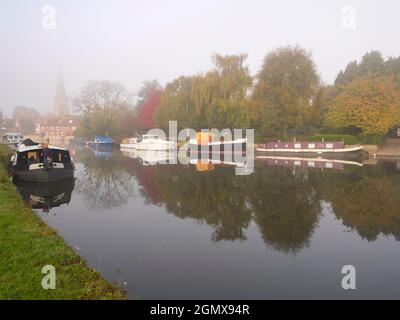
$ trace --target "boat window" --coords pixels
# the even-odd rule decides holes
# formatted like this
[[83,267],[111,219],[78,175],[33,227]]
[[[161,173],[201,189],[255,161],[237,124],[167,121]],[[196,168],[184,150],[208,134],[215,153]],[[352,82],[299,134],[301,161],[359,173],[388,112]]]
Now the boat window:
[[68,151],[64,150],[56,150],[52,149],[51,152],[52,158],[52,162],[66,163],[70,163],[71,161],[70,156]]
[[310,143],[309,145],[308,143],[308,148],[313,149],[315,148],[315,144],[314,143]]
[[23,167],[30,166],[28,165],[42,162],[39,152],[35,150],[36,151],[27,151],[19,153],[16,160],[17,165]]
[[30,164],[33,163],[38,163],[39,159],[39,155],[37,151],[28,151],[27,154],[27,158]]

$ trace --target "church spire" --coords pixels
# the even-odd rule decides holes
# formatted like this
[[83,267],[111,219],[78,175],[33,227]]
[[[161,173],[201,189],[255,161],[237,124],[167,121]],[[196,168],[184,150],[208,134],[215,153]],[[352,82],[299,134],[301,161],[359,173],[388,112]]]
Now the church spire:
[[60,73],[56,89],[56,93],[54,98],[54,102],[53,111],[55,115],[59,117],[63,117],[69,115],[70,111],[69,108],[69,101],[67,96],[66,95],[65,91],[64,80],[62,74]]

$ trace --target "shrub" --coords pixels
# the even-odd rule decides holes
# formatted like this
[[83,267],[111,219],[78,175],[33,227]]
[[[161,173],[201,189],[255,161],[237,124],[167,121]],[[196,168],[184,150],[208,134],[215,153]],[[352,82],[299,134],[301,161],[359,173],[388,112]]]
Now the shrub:
[[378,134],[373,134],[369,135],[361,134],[360,136],[359,134],[359,139],[362,144],[369,144],[378,145],[382,143],[385,136],[386,135]]
[[358,144],[359,142],[358,138],[354,135],[336,134],[315,134],[315,135],[308,137],[307,140],[312,141],[322,141],[322,139],[327,142],[332,141],[344,141],[346,145]]

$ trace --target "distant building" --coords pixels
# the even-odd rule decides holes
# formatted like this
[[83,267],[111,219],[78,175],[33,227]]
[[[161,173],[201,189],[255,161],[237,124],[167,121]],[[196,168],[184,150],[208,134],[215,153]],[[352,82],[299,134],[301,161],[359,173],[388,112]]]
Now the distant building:
[[67,116],[70,114],[69,101],[68,97],[66,95],[63,76],[60,74],[57,85],[56,89],[56,93],[54,98],[53,109],[53,114],[57,117],[61,118],[62,117]]
[[36,129],[36,134],[42,137],[52,138],[57,137],[73,137],[75,132],[81,121],[81,117],[77,116],[65,116],[61,118],[56,117],[46,118],[41,119],[37,122]]
[[14,119],[10,119],[5,117],[5,118],[0,119],[0,132],[2,133],[15,132],[19,132],[19,126],[18,122]]

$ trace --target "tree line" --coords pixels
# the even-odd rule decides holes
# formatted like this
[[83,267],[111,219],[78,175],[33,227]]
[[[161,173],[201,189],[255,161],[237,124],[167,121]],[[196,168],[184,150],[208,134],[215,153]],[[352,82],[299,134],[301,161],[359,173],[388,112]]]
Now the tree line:
[[360,62],[352,61],[337,76],[333,85],[327,85],[322,82],[311,54],[299,46],[285,46],[269,52],[265,57],[261,68],[254,77],[246,64],[247,54],[225,55],[216,54],[212,56],[213,66],[210,71],[188,76],[183,75],[167,83],[163,89],[156,80],[145,82],[139,91],[136,104],[130,103],[128,91],[121,85],[110,82],[89,82],[78,97],[73,102],[76,109],[81,111],[85,120],[83,124],[86,132],[103,134],[107,131],[110,135],[128,136],[153,127],[168,128],[168,121],[177,120],[179,128],[192,128],[196,129],[211,128],[254,128],[258,139],[269,137],[285,138],[308,135],[316,133],[348,133],[360,135],[385,135],[393,128],[400,124],[400,57],[384,59],[379,51],[373,51],[365,54]]

